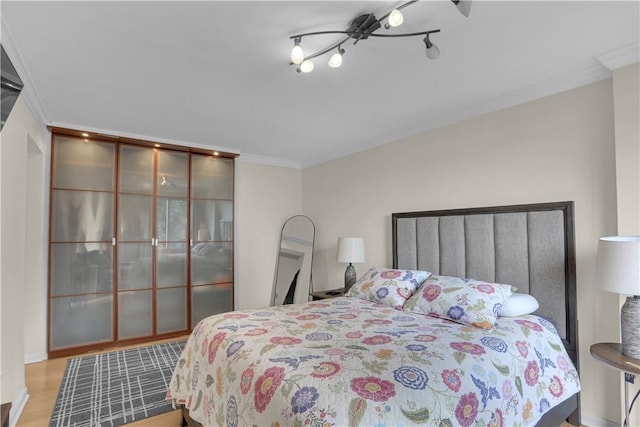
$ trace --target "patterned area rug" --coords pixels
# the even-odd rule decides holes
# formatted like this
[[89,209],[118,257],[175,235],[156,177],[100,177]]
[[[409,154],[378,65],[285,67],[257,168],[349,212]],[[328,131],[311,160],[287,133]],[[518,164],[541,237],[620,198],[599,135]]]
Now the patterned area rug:
[[91,426],[117,426],[153,416],[173,410],[172,404],[165,397],[174,367],[183,349],[185,341],[180,341],[69,359],[59,391],[49,426]]

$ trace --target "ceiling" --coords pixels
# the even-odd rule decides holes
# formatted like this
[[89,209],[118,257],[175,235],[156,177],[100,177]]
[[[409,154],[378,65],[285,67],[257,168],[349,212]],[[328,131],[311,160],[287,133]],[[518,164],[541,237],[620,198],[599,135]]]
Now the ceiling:
[[[427,59],[422,38],[373,38],[345,46],[343,67],[334,70],[325,65],[329,55],[315,60],[315,70],[308,74],[298,73],[288,62],[293,43],[288,37],[303,32],[346,29],[353,17],[373,11],[378,18],[403,2],[307,1],[139,1],[43,1],[1,1],[2,43],[25,83],[25,97],[47,124],[152,140],[225,150],[263,161],[301,167],[313,165],[443,125],[606,78],[615,67],[638,61],[640,1],[473,1],[469,18],[463,16],[450,1],[421,1],[404,8],[405,24],[387,33],[441,29],[430,38],[442,51],[438,60]],[[305,52],[315,51],[341,38],[334,35],[302,39]]]

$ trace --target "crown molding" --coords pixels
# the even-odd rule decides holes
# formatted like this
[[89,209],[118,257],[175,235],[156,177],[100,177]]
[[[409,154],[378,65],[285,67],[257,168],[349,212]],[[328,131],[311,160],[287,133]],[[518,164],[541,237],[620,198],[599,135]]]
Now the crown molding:
[[237,159],[237,161],[251,163],[267,165],[271,166],[284,167],[298,169],[302,168],[301,162],[270,157],[251,154],[246,153],[242,153]]
[[273,166],[301,169],[300,162],[264,156],[243,153],[237,150],[226,147],[201,144],[182,141],[146,135],[109,130],[73,124],[56,122],[48,122],[49,126],[74,130],[117,137],[137,139],[139,140],[150,141],[171,145],[209,150],[221,151],[238,155],[236,161],[261,164]]
[[205,150],[226,152],[232,154],[240,155],[239,150],[220,146],[215,146],[183,141],[155,136],[110,130],[74,124],[73,124],[52,121],[46,124],[49,126],[79,131],[85,131],[91,133],[123,138],[128,138],[140,140],[156,142],[160,144],[164,144],[190,148],[196,148]]
[[597,56],[594,58],[603,66],[609,70],[612,71],[617,69],[640,61],[640,43],[636,42]]
[[484,102],[469,106],[465,108],[449,112],[411,127],[406,127],[402,134],[388,135],[381,135],[377,138],[361,145],[344,150],[339,150],[324,156],[302,163],[303,168],[317,165],[369,149],[416,135],[438,128],[522,104],[570,90],[606,79],[611,77],[611,71],[598,64],[557,78],[552,79],[492,98]]

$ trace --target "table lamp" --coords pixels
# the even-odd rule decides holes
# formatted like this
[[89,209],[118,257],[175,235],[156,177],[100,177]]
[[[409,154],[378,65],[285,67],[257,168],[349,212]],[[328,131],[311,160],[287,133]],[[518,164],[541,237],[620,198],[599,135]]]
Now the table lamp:
[[596,281],[604,290],[615,293],[628,295],[621,309],[621,341],[622,353],[630,357],[640,359],[640,236],[614,236],[610,237],[603,237],[599,239],[596,263]]
[[365,261],[364,239],[359,237],[340,237],[338,241],[337,262],[348,263],[345,273],[345,292],[349,290],[356,280],[356,271],[352,264],[353,263],[361,263]]

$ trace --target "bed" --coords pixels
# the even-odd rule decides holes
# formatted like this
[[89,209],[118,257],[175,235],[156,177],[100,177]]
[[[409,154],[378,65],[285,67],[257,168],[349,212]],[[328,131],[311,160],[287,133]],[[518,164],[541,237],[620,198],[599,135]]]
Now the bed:
[[[226,313],[206,318],[195,327],[174,371],[167,397],[183,407],[184,425],[462,425],[558,425],[566,418],[579,425],[579,388],[575,310],[575,258],[572,202],[541,204],[392,214],[393,267],[370,270],[359,279],[347,296],[308,303]],[[501,315],[516,286],[518,293],[533,295],[541,307],[533,314]]]

